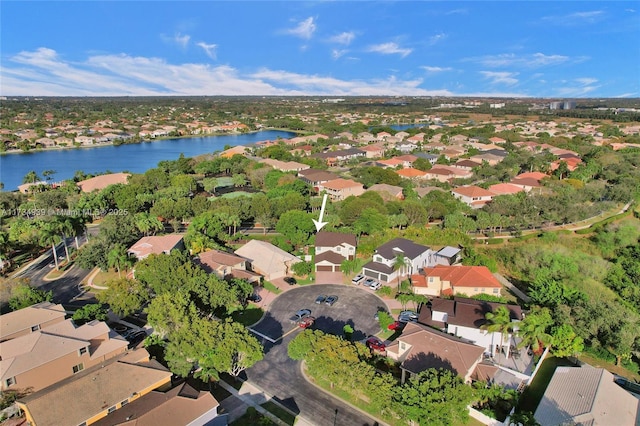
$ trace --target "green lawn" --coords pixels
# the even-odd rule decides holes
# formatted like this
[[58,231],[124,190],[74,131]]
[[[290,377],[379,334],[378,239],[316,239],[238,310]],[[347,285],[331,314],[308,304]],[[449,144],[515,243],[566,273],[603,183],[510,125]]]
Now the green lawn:
[[271,401],[268,401],[260,405],[274,415],[289,425],[292,426],[295,424],[296,416],[291,413],[287,410],[283,408],[279,405]]
[[557,366],[574,366],[567,359],[550,356],[545,359],[530,386],[525,390],[520,398],[520,402],[518,407],[518,411],[528,411],[534,413],[554,373]]
[[242,324],[248,327],[254,324],[260,320],[264,312],[262,309],[256,306],[249,305],[246,309],[234,311],[231,315],[233,320]]
[[263,284],[263,286],[266,290],[275,294],[280,294],[281,292],[281,290],[275,286],[275,285],[268,281],[264,281]]

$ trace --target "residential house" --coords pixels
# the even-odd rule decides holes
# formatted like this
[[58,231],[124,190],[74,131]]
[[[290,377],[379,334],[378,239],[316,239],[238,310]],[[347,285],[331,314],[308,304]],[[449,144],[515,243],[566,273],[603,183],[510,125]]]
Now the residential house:
[[219,157],[226,158],[231,158],[235,155],[246,155],[246,154],[249,150],[249,148],[245,146],[240,145],[236,146],[235,146],[223,151],[219,154]]
[[426,179],[427,173],[427,172],[412,168],[405,168],[400,170],[396,171],[397,174],[402,177],[407,179],[416,180],[422,180]]
[[262,275],[265,279],[270,281],[275,279],[284,277],[289,274],[292,265],[302,261],[298,257],[286,252],[275,246],[267,242],[258,240],[251,240],[235,251],[235,254],[248,260],[247,268],[252,271]]
[[518,186],[522,188],[527,192],[534,190],[539,191],[543,188],[542,180],[548,177],[546,174],[539,172],[529,172],[527,173],[523,173],[516,176],[509,182],[512,184]]
[[474,161],[467,159],[460,159],[462,160],[458,160],[455,164],[456,167],[466,170],[471,170],[482,165],[482,163],[480,162]]
[[42,302],[28,307],[0,315],[0,342],[26,335],[40,330],[65,320],[66,314],[64,307],[60,304],[54,304],[50,302]]
[[251,271],[247,270],[247,259],[234,254],[213,249],[200,253],[196,261],[207,273],[213,273],[219,278],[223,279],[232,278],[246,279],[249,283],[259,283],[261,276]]
[[452,195],[457,199],[463,202],[474,209],[481,208],[491,201],[495,195],[494,193],[478,186],[471,185],[456,188],[451,191]]
[[19,389],[30,389],[37,391],[125,352],[128,345],[127,341],[101,321],[92,321],[77,328],[70,318],[69,320],[49,325],[44,329],[0,343],[0,372],[1,376],[0,389],[4,390]]
[[47,148],[55,147],[56,145],[56,141],[48,137],[43,137],[35,140],[36,147],[38,144],[42,147]]
[[77,186],[79,187],[81,191],[85,193],[89,193],[95,191],[99,191],[111,185],[118,184],[127,184],[128,180],[131,175],[128,173],[112,173],[97,176],[77,182]]
[[322,185],[326,182],[341,178],[337,174],[329,172],[322,170],[315,169],[309,168],[311,169],[302,170],[298,172],[298,176],[301,180],[305,182],[314,188],[318,192],[322,190]]
[[[385,282],[390,282],[403,275],[409,274],[434,263],[434,252],[428,247],[403,238],[396,238],[378,247],[374,252],[372,261],[364,265],[362,272],[364,275]],[[401,269],[394,270],[394,265],[399,254],[404,256],[405,265]]]
[[402,166],[405,168],[412,167],[414,162],[418,159],[418,157],[414,155],[407,154],[399,156],[393,158],[402,161]]
[[424,141],[425,134],[423,133],[418,133],[413,136],[406,138],[406,141],[414,143],[414,144],[423,143]]
[[385,201],[396,200],[402,200],[405,198],[403,192],[403,188],[398,186],[391,185],[385,184],[374,184],[369,188],[365,191],[373,191],[379,193]]
[[489,186],[488,190],[497,196],[504,195],[512,195],[516,193],[526,191],[520,186],[509,183],[500,183]]
[[585,365],[581,367],[557,367],[534,414],[534,418],[541,426],[572,425],[636,425],[640,425],[640,400],[615,383],[615,375],[604,369]]
[[341,263],[345,260],[354,260],[356,252],[356,237],[352,234],[348,234],[324,231],[321,231],[316,234],[315,247],[315,272],[340,272]]
[[147,394],[152,391],[170,383],[173,374],[156,361],[149,359],[149,353],[142,348],[86,369],[53,385],[19,399],[16,403],[24,413],[30,426],[90,425]]
[[322,185],[322,189],[327,193],[332,201],[340,201],[345,199],[350,196],[357,196],[361,195],[365,192],[364,187],[361,183],[348,179],[337,179],[326,182]]
[[95,138],[87,136],[78,136],[74,138],[74,142],[79,144],[82,145],[91,145],[95,143]]
[[415,155],[420,158],[426,159],[426,160],[430,162],[430,164],[435,165],[439,157],[438,155],[427,153],[416,153]]
[[498,137],[492,137],[488,140],[493,144],[503,144],[507,142],[505,139]]
[[409,322],[403,330],[401,335],[386,348],[387,356],[400,363],[403,384],[412,374],[417,374],[430,368],[443,369],[449,370],[463,379],[466,383],[470,383],[476,369],[482,360],[484,349],[471,343],[420,324]]
[[321,159],[325,161],[327,165],[332,166],[346,162],[354,159],[363,158],[367,155],[365,152],[359,149],[353,148],[345,149],[332,151],[328,151],[320,153],[312,154],[311,157]]
[[147,236],[143,237],[130,247],[127,251],[128,254],[134,256],[139,260],[145,259],[147,257],[152,254],[170,254],[171,250],[183,250],[184,248],[183,234],[170,234],[162,236]]
[[365,146],[359,148],[360,150],[365,152],[365,157],[371,159],[383,157],[384,155],[385,150],[383,146],[377,144],[374,144]]
[[414,188],[415,191],[417,195],[421,198],[433,191],[446,192],[444,189],[438,187],[432,186],[426,186],[424,187],[418,187]]
[[394,169],[400,166],[400,167],[404,167],[404,163],[403,161],[396,158],[390,158],[392,159],[378,160],[375,162],[376,166],[384,168]]
[[168,391],[162,392],[155,390],[129,403],[93,424],[95,426],[134,426],[183,425],[187,426],[220,425],[227,425],[227,421],[218,416],[219,403],[210,392],[197,390],[197,385],[192,385],[189,380]]
[[395,145],[395,149],[396,149],[404,154],[406,154],[411,153],[417,149],[418,149],[418,145],[412,142],[406,141],[405,141]]
[[496,165],[504,160],[504,155],[498,155],[493,153],[487,152],[488,153],[483,153],[471,156],[469,159],[475,162],[481,163],[486,162],[492,166]]
[[489,332],[483,329],[483,325],[490,324],[486,317],[487,313],[493,313],[500,307],[505,307],[509,312],[511,320],[514,324],[514,331],[517,327],[516,323],[523,319],[522,309],[517,305],[510,305],[499,303],[489,302],[466,298],[455,297],[454,299],[433,298],[430,304],[426,305],[421,309],[418,321],[423,324],[436,328],[455,336],[463,338],[476,345],[484,348],[485,354],[495,357],[502,347],[503,356],[508,356],[509,352],[518,344],[513,333],[509,333],[505,336],[500,332]]
[[444,296],[459,295],[474,296],[480,294],[488,294],[500,297],[502,285],[485,266],[458,266],[434,265],[436,266],[424,268],[411,276],[412,291],[416,294],[439,297]]
[[409,133],[404,131],[400,131],[393,135],[401,140],[407,139],[405,138],[409,137]]
[[313,147],[310,145],[303,145],[295,148],[290,151],[293,155],[306,156],[310,156],[312,153]]

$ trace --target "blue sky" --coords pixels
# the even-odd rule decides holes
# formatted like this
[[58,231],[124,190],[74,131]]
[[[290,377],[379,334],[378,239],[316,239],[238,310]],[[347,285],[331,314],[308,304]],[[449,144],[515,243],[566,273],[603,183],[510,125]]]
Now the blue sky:
[[640,6],[639,2],[587,1],[412,2],[332,1],[307,2],[289,1],[228,1],[220,2],[198,1],[84,1],[40,2],[3,0],[0,6],[0,96],[237,95],[322,95],[501,96],[565,98],[596,97],[640,97]]

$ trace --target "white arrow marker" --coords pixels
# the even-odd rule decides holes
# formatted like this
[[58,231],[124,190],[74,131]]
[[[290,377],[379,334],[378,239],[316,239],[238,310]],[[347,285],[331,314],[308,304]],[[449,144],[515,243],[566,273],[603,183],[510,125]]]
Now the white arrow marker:
[[325,193],[324,195],[320,213],[319,220],[312,219],[318,233],[321,229],[323,229],[321,228],[329,222],[322,222],[324,214],[327,198],[327,194]]

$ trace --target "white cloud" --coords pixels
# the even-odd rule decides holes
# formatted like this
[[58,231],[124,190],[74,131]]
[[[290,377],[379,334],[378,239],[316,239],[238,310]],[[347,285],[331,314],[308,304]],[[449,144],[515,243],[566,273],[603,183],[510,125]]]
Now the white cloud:
[[210,58],[215,60],[216,58],[216,53],[217,45],[215,44],[208,44],[204,42],[199,42],[198,41],[197,46],[201,47]]
[[422,66],[421,68],[428,72],[432,73],[436,73],[450,71],[453,69],[450,67],[445,67],[427,66]]
[[480,57],[473,57],[465,59],[465,61],[478,63],[487,67],[510,67],[533,68],[562,64],[567,62],[576,63],[582,62],[588,59],[587,57],[572,57],[554,54],[550,55],[539,53],[519,55],[511,53],[495,55],[488,55]]
[[598,82],[598,80],[594,78],[588,78],[584,77],[586,78],[576,78],[575,81],[580,84],[585,85],[591,85]]
[[332,50],[331,54],[333,59],[336,60],[343,56],[345,54],[349,52],[349,50],[345,49],[332,49]]
[[429,43],[430,45],[434,45],[441,41],[442,41],[448,37],[445,33],[441,32],[429,38]]
[[285,30],[285,33],[304,39],[311,39],[317,27],[315,23],[314,23],[314,17],[310,17],[300,22],[293,28]]
[[542,20],[544,22],[562,26],[570,26],[584,24],[591,24],[602,20],[605,16],[605,12],[602,10],[590,11],[576,12],[564,15],[552,15],[543,17]]
[[400,54],[403,58],[407,56],[414,50],[410,48],[404,48],[400,47],[397,43],[393,42],[384,43],[370,46],[367,49],[368,52],[374,52],[384,54]]
[[353,41],[355,37],[355,33],[351,31],[349,32],[343,32],[334,36],[329,39],[330,42],[339,44],[348,45]]
[[186,35],[180,35],[182,34],[178,33],[174,36],[174,42],[184,48],[186,48],[187,47],[190,40],[190,36],[185,34]]
[[489,79],[491,84],[495,84],[514,85],[518,83],[518,79],[514,77],[518,75],[518,73],[508,72],[501,72],[483,71],[479,73],[483,75],[485,79]]
[[598,80],[594,78],[585,77],[581,78],[576,78],[570,81],[562,81],[562,83],[567,85],[562,87],[555,89],[559,96],[574,97],[579,97],[587,95],[593,92],[601,87],[601,85],[597,85]]
[[18,53],[0,66],[0,93],[5,96],[128,96],[245,95],[276,95],[289,96],[300,95],[381,96],[385,95],[394,96],[412,95],[417,96],[453,96],[450,91],[442,89],[429,90],[422,88],[423,79],[403,80],[394,76],[364,80],[346,80],[328,76],[293,73],[281,70],[262,69],[252,73],[243,73],[232,67],[193,63],[172,64],[161,58],[133,56],[122,54],[106,54],[94,55],[81,62],[67,61],[50,48],[40,48],[35,51]]

